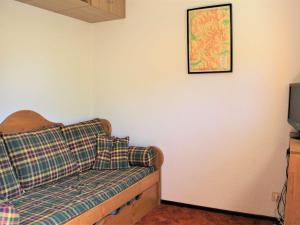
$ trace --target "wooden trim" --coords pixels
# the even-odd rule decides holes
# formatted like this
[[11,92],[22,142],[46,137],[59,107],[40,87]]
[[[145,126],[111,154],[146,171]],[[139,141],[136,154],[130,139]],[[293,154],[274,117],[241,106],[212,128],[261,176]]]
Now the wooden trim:
[[300,217],[300,153],[300,140],[292,139],[290,139],[290,154],[289,163],[288,174],[287,193],[286,197],[285,218],[285,225],[299,225]]
[[112,128],[111,124],[108,120],[104,119],[100,119],[102,125],[106,133],[106,134],[110,136],[112,132]]
[[124,0],[63,0],[15,0],[17,1],[37,7],[55,12],[64,15],[82,20],[88,22],[92,23],[105,21],[125,18],[126,10],[126,1]]
[[158,197],[157,201],[158,205],[161,203],[161,168],[164,161],[164,157],[163,153],[161,149],[155,146],[151,146],[151,148],[155,151],[156,155],[154,162],[154,165],[155,169],[159,171],[159,182],[157,192]]
[[[48,120],[38,113],[35,112],[30,110],[20,110],[10,115],[1,123],[0,124],[0,133],[7,134],[35,131],[38,130],[54,126],[63,126],[63,123],[52,122]],[[108,135],[111,135],[112,129],[111,124],[108,120],[104,119],[100,119],[101,123],[102,124],[105,131]]]
[[125,12],[126,0],[90,0],[91,6],[100,10],[108,12],[114,15],[118,18],[125,18]]
[[129,225],[134,224],[137,222],[150,211],[157,206],[157,192],[158,186],[159,185],[155,184],[150,187],[150,188],[146,190],[140,195],[139,196],[138,200],[134,200],[131,204],[128,204],[120,210],[117,216],[115,215],[109,215],[100,220],[96,225]]
[[290,139],[290,151],[291,153],[300,154],[300,140],[296,139]]
[[55,126],[62,125],[64,124],[49,121],[39,114],[33,111],[27,110],[22,110],[14,113],[8,116],[0,125],[0,133],[7,134],[26,132],[33,131],[45,128]]
[[155,146],[151,146],[151,147],[154,151],[156,155],[155,159],[154,160],[154,165],[157,170],[160,169],[164,161],[164,157],[162,152],[161,149]]

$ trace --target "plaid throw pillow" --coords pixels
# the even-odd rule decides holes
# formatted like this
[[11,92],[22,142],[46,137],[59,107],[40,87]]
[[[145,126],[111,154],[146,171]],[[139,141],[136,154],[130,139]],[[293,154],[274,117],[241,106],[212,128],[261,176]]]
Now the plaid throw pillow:
[[19,214],[11,203],[5,202],[0,204],[0,225],[19,225],[20,219],[20,218]]
[[113,147],[113,140],[114,139],[103,136],[98,136],[97,141],[97,154],[94,166],[93,165],[93,169],[100,169],[98,170],[105,169],[110,169],[111,167],[110,158],[111,160],[111,151]]
[[128,153],[129,141],[129,137],[121,138],[117,138],[113,137],[113,147],[111,153],[111,169],[125,169],[130,168],[129,162],[128,159]]
[[102,169],[125,169],[130,168],[129,162],[128,159],[128,151],[129,137],[124,138],[108,137],[98,136],[97,141],[97,154],[95,163],[93,167],[93,169],[101,170]]
[[0,199],[7,199],[21,195],[22,192],[21,189],[19,182],[18,182],[7,154],[4,143],[2,139],[0,139]]
[[22,133],[18,134],[4,135],[3,137],[6,144],[8,153],[11,159],[12,164],[16,170],[16,174],[23,189],[28,190],[32,188],[61,178],[78,172],[78,167],[74,158],[65,143],[61,132],[60,127],[54,127],[52,128],[44,129],[39,131]]
[[154,164],[155,153],[152,149],[151,147],[142,147],[130,146],[129,149],[129,162],[131,166],[137,166],[146,167],[153,166]]
[[97,135],[106,135],[106,134],[101,124],[99,119],[95,119],[93,120],[87,121],[71,125],[66,126],[62,128],[63,133],[66,140],[67,144],[76,158],[79,166],[80,171],[85,171],[91,168],[95,161],[96,153],[96,149]]

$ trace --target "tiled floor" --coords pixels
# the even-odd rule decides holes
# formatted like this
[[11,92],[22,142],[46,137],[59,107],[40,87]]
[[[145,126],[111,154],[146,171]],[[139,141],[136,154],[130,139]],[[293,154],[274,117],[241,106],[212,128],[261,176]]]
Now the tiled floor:
[[273,225],[272,221],[255,219],[240,216],[236,216],[227,214],[213,212],[197,209],[193,209],[187,208],[168,205],[162,205],[155,209],[146,216],[139,222],[135,225]]

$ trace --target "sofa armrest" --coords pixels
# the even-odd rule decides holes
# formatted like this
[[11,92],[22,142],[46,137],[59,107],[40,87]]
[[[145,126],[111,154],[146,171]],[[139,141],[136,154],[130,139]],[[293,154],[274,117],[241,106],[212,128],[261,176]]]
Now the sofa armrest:
[[0,204],[0,225],[19,225],[20,220],[20,216],[19,214],[12,204],[8,202],[3,202],[1,203]]
[[112,128],[111,124],[108,120],[104,119],[99,119],[102,125],[104,130],[108,136],[110,136],[112,132]]
[[161,150],[157,147],[152,146],[146,147],[129,146],[129,161],[130,165],[135,166],[141,166],[143,167],[154,166],[156,170],[160,169],[161,166],[163,162],[163,155]]
[[157,170],[161,169],[162,165],[164,161],[164,157],[163,153],[161,149],[155,146],[151,146],[151,147],[155,153],[154,164],[155,169]]

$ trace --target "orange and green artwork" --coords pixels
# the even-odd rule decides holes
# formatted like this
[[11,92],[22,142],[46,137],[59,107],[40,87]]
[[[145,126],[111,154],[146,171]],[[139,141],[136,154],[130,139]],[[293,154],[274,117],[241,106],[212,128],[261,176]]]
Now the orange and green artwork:
[[226,72],[232,72],[232,32],[231,9],[231,4],[224,5],[212,6],[193,9],[188,9],[188,73],[203,73]]

